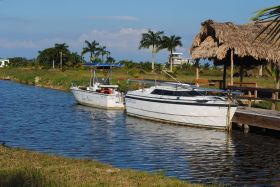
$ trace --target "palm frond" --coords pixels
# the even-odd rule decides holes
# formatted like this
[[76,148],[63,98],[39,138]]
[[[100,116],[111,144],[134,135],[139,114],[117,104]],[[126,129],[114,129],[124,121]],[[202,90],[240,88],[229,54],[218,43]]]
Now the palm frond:
[[271,44],[273,45],[277,43],[280,39],[280,6],[275,6],[267,8],[257,11],[256,15],[252,18],[253,21],[257,21],[262,23],[266,23],[267,24],[259,33],[256,37],[255,40],[263,36],[262,40],[265,41],[273,43]]

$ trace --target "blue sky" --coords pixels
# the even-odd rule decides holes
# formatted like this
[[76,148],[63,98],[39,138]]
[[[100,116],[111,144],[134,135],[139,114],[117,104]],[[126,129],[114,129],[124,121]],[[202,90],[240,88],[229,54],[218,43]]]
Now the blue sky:
[[[52,47],[56,43],[65,43],[69,45],[71,50],[80,53],[86,39],[90,41],[95,40],[104,45],[111,51],[111,55],[118,60],[129,59],[137,61],[144,61],[151,60],[151,53],[147,50],[138,50],[139,42],[141,38],[141,34],[149,29],[160,31],[164,31],[166,35],[176,35],[182,37],[183,47],[176,50],[184,53],[184,56],[188,57],[191,44],[195,36],[199,31],[200,27],[200,23],[208,19],[212,19],[219,22],[225,22],[230,21],[239,24],[248,23],[256,10],[279,4],[279,1],[273,0],[200,0],[94,0],[0,0],[0,23],[1,27],[0,32],[0,57],[4,58],[9,57],[21,56],[29,58],[37,57],[38,51],[48,47]],[[156,59],[159,62],[166,62],[168,54],[166,51],[162,51],[157,54]]]

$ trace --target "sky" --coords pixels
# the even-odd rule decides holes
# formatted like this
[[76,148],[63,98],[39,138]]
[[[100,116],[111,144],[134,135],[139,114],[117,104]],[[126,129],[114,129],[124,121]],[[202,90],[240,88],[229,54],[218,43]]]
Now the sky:
[[[237,24],[245,24],[249,22],[257,10],[279,4],[279,1],[273,0],[0,0],[0,57],[4,58],[17,57],[36,58],[39,51],[49,47],[53,47],[55,43],[66,43],[71,51],[80,53],[85,44],[85,40],[91,41],[95,40],[105,47],[111,52],[111,56],[118,60],[151,61],[151,52],[147,49],[138,49],[141,38],[141,34],[145,32],[149,29],[156,31],[163,31],[166,36],[174,35],[182,37],[183,47],[177,48],[177,52],[183,52],[185,57],[190,57],[189,49],[195,36],[199,31],[201,22],[210,19],[220,22],[233,22]],[[168,51],[162,50],[156,56],[156,61],[162,63],[166,62],[168,57]]]

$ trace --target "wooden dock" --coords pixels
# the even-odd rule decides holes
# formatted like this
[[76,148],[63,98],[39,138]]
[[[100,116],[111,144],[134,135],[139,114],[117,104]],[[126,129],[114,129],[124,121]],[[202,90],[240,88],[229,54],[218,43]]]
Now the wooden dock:
[[242,125],[245,129],[249,130],[249,127],[257,127],[265,129],[269,129],[273,130],[280,131],[280,112],[269,110],[253,108],[245,107],[239,107],[233,117],[232,122],[239,125],[240,126]]

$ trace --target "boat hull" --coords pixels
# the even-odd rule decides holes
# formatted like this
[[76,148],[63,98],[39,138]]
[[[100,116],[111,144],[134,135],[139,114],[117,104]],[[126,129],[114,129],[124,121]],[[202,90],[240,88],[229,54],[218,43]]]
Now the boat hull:
[[[228,120],[229,118],[231,120],[234,114],[237,107],[233,106],[229,108],[228,105],[219,105],[211,104],[213,105],[201,104],[183,103],[169,102],[165,103],[164,101],[161,102],[157,100],[154,101],[130,97],[126,97],[126,111],[128,115],[158,121],[177,124],[184,125],[210,128],[225,129],[227,128]],[[228,117],[228,111],[230,112]]]
[[71,91],[73,94],[78,103],[82,105],[100,108],[109,109],[124,109],[124,100],[122,95],[121,94],[117,95],[107,94],[99,93],[94,91],[82,90],[77,87],[73,87],[72,86]]

